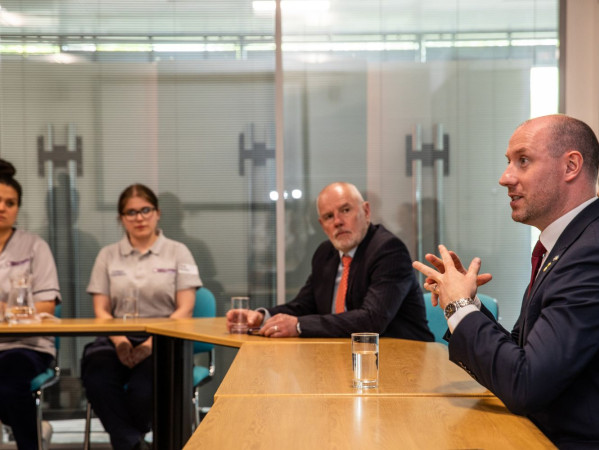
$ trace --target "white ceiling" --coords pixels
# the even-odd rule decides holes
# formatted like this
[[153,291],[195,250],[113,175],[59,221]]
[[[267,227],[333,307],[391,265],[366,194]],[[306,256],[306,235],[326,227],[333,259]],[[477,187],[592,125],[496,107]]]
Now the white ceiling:
[[[0,0],[3,14],[21,21],[19,26],[7,26],[7,20],[0,28],[0,34],[26,33],[67,34],[162,35],[243,34],[271,34],[275,31],[273,15],[255,13],[251,0],[6,0]],[[283,33],[308,35],[317,34],[456,32],[511,30],[557,30],[559,0],[329,0],[329,11],[317,13],[284,14]]]

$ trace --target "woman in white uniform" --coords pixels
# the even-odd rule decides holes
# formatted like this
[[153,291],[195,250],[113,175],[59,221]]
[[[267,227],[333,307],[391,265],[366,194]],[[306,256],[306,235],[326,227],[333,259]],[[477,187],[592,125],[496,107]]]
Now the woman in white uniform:
[[[22,200],[22,187],[14,177],[16,171],[12,164],[0,158],[0,307],[5,308],[11,288],[11,278],[23,274],[29,274],[34,305],[37,313],[54,313],[55,305],[60,302],[59,287],[55,263],[49,247],[46,242],[37,236],[14,227]],[[18,338],[0,337],[0,421],[11,426],[19,450],[37,449],[37,436],[35,403],[30,388],[31,380],[51,366],[56,356],[53,337],[32,337]]]
[[[163,317],[180,318],[191,317],[195,301],[195,291],[202,285],[195,260],[185,245],[166,238],[158,228],[160,213],[157,197],[149,188],[141,184],[134,184],[125,189],[121,194],[118,205],[119,219],[126,233],[120,242],[103,247],[96,260],[87,291],[93,296],[95,316],[99,318],[120,318],[133,313],[126,299],[132,296],[137,296],[137,314],[141,317]],[[145,336],[111,336],[99,338],[85,348],[82,363],[82,378],[88,399],[110,437],[114,450],[129,450],[147,447],[142,437],[151,429],[152,401],[152,338]]]

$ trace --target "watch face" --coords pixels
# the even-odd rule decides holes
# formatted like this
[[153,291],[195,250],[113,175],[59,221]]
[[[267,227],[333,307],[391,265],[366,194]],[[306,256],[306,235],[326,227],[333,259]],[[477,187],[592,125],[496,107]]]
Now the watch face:
[[444,312],[446,319],[450,318],[457,309],[456,306],[456,304],[452,302],[447,305],[444,311]]

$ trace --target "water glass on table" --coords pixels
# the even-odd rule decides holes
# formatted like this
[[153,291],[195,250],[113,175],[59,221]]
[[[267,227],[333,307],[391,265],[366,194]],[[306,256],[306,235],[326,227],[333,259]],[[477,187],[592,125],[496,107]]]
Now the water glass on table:
[[6,318],[10,324],[30,323],[39,322],[40,320],[35,308],[33,300],[31,275],[28,271],[11,276],[11,288],[8,297],[5,313]]
[[379,370],[378,366],[379,350],[379,333],[368,333],[352,333],[351,338],[353,373],[353,387],[361,389],[368,388],[374,388],[378,387],[378,374]]
[[230,331],[232,333],[239,334],[243,334],[247,333],[248,327],[247,318],[247,314],[249,310],[249,297],[231,297],[231,310],[233,311],[232,324]]
[[126,294],[122,300],[123,304],[123,320],[138,318],[139,317],[138,302],[138,289],[134,288],[130,288],[126,293]]

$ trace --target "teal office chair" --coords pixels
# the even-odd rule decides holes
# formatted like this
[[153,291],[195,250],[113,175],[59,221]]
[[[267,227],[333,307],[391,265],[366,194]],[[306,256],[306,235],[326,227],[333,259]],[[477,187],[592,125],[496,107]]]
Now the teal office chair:
[[484,294],[477,293],[478,298],[480,299],[482,304],[492,313],[495,319],[498,319],[499,317],[498,303],[496,299]]
[[[194,390],[193,394],[194,416],[194,426],[197,427],[200,422],[199,388],[207,383],[213,378],[215,371],[215,352],[214,345],[201,342],[194,342],[193,347],[194,356],[201,353],[208,353],[208,366],[194,365],[193,370],[193,384]],[[216,304],[215,297],[209,289],[202,287],[196,291],[196,300],[193,313],[193,317],[216,317]]]
[[[208,353],[209,358],[207,367],[199,365],[193,365],[193,387],[194,391],[192,400],[194,408],[194,427],[198,426],[200,422],[199,388],[211,380],[215,372],[215,356],[214,345],[200,342],[194,342],[193,351],[194,355],[202,353]],[[215,297],[209,289],[203,287],[197,290],[195,303],[193,313],[193,317],[216,317],[216,304]],[[89,450],[90,446],[90,441],[92,410],[91,404],[88,400],[86,408],[86,420],[84,434],[84,450]]]
[[[447,322],[444,316],[443,310],[439,306],[433,307],[431,303],[431,293],[427,291],[424,295],[424,299],[426,310],[426,315],[429,328],[434,335],[435,341],[447,345],[447,341],[442,338],[447,330]],[[497,300],[489,296],[480,293],[476,293],[481,302],[493,315],[497,320],[498,316],[498,304]]]
[[[35,400],[36,412],[36,418],[38,442],[38,450],[43,450],[42,437],[42,413],[43,391],[47,388],[57,383],[60,377],[60,368],[58,364],[58,354],[60,339],[61,338],[55,337],[56,357],[54,367],[49,368],[34,378],[30,384],[30,388]],[[55,306],[54,316],[60,318],[61,316],[61,304]]]

